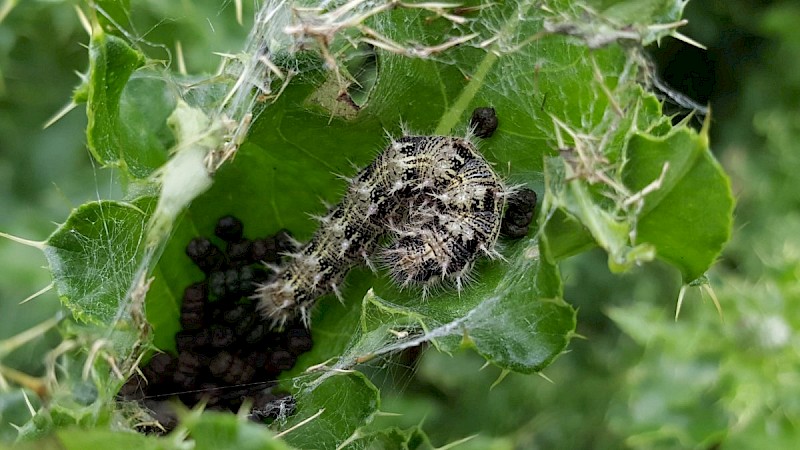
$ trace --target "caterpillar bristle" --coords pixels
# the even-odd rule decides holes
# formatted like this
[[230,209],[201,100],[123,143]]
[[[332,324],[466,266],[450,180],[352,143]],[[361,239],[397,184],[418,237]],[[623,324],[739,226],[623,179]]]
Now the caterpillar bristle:
[[319,215],[315,214],[307,213],[307,216],[314,220],[322,225],[326,225],[330,221],[330,217],[327,215]]
[[344,304],[344,299],[338,286],[336,283],[331,283],[331,289],[336,297],[340,302],[340,303]]
[[354,178],[341,174],[337,173],[332,173],[335,177],[345,181],[349,184],[351,184],[354,182]]

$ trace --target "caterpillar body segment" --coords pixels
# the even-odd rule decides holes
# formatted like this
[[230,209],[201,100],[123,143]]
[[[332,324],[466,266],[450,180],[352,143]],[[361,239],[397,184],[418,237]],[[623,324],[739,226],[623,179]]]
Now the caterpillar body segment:
[[459,291],[468,279],[475,262],[481,254],[494,255],[508,189],[471,142],[462,138],[442,136],[405,136],[391,142],[371,163],[352,178],[342,201],[327,214],[311,240],[284,265],[280,267],[272,281],[259,287],[257,294],[260,312],[277,327],[298,316],[308,324],[310,309],[319,297],[332,292],[336,294],[350,268],[365,263],[373,268],[370,258],[374,258],[390,271],[392,279],[402,286],[422,286],[424,291],[443,282],[453,282]]

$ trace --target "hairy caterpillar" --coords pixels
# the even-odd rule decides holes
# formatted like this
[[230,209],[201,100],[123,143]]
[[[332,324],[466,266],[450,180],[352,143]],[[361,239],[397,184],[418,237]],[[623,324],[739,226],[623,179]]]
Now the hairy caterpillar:
[[[405,136],[392,142],[373,162],[351,179],[344,199],[320,219],[321,226],[309,242],[298,252],[290,255],[289,263],[278,268],[274,280],[258,288],[259,310],[277,326],[299,316],[308,325],[309,310],[319,296],[332,292],[340,297],[338,289],[351,267],[364,263],[373,269],[372,257],[389,268],[392,278],[402,286],[420,285],[425,289],[443,281],[451,281],[460,291],[478,257],[483,254],[493,257],[499,256],[494,248],[499,234],[502,214],[508,192],[503,183],[468,139],[442,136]],[[381,245],[388,238],[389,245]]]

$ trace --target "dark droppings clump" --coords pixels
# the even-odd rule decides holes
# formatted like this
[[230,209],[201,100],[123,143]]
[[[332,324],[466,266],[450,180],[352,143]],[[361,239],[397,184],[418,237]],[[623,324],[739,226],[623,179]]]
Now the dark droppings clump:
[[289,395],[276,391],[276,381],[281,372],[292,368],[300,355],[310,350],[314,346],[309,332],[302,323],[289,322],[280,330],[270,329],[257,312],[253,297],[257,285],[269,281],[273,273],[262,263],[280,264],[281,253],[295,251],[295,242],[284,229],[269,237],[250,240],[244,237],[244,227],[240,219],[226,215],[217,222],[214,233],[222,241],[219,246],[209,238],[201,237],[192,239],[186,249],[187,255],[206,275],[204,280],[189,285],[184,291],[180,316],[181,330],[175,336],[177,354],[158,353],[140,368],[142,374],[131,377],[118,394],[121,399],[138,402],[150,411],[161,427],[142,429],[148,432],[158,432],[174,428],[178,422],[170,403],[176,398],[190,408],[203,401],[207,409],[238,412],[245,400],[252,404],[250,419],[260,422],[293,413],[294,401]]
[[470,126],[472,129],[475,136],[482,138],[490,138],[496,130],[499,124],[498,118],[495,109],[491,107],[478,107],[473,112],[470,119]]
[[537,200],[537,195],[533,190],[526,188],[521,188],[508,197],[505,211],[500,230],[501,235],[507,238],[516,239],[521,238],[527,235],[529,226],[533,219]]
[[243,224],[238,218],[228,215],[219,219],[215,228],[215,235],[228,243],[239,242],[243,238]]

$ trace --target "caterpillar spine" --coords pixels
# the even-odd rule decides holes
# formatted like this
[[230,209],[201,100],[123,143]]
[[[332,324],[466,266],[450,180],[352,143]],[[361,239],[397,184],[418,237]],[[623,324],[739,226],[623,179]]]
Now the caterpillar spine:
[[339,288],[350,268],[364,263],[374,270],[373,257],[390,271],[392,279],[402,287],[420,285],[426,294],[429,288],[443,282],[453,282],[459,291],[468,280],[474,263],[481,254],[494,258],[501,256],[495,249],[506,199],[510,191],[468,139],[443,136],[405,136],[391,142],[375,160],[351,179],[344,198],[320,220],[320,227],[309,242],[277,270],[274,280],[258,287],[259,311],[277,327],[298,316],[308,325],[310,320],[309,311],[320,296],[333,292],[341,299]]

